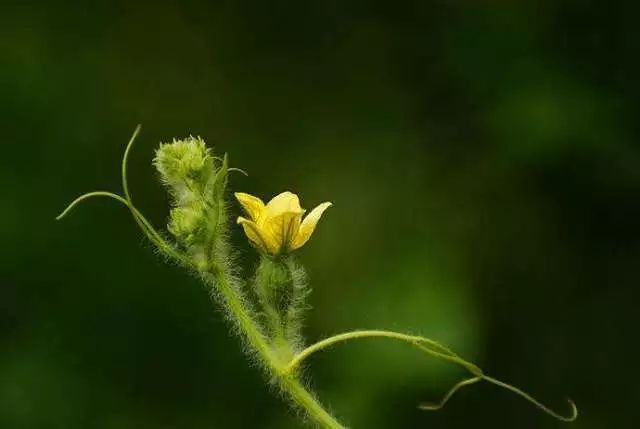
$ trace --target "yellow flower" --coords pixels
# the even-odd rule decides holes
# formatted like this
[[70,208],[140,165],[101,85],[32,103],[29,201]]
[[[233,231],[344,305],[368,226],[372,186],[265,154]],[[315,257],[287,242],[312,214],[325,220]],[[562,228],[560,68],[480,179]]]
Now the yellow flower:
[[235,196],[247,214],[248,218],[238,217],[237,223],[242,225],[247,236],[254,245],[267,254],[274,255],[298,249],[308,241],[323,213],[332,203],[326,202],[319,205],[315,208],[303,219],[304,210],[300,205],[298,196],[290,192],[283,192],[272,199],[265,205],[261,199],[245,193],[235,193]]

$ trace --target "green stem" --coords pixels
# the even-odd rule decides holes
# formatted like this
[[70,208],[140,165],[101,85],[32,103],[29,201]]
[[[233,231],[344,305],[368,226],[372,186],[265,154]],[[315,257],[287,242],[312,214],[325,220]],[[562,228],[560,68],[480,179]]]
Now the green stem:
[[311,418],[324,428],[329,429],[345,429],[342,425],[322,407],[318,401],[303,385],[298,378],[286,373],[285,366],[274,353],[267,341],[231,284],[223,271],[216,270],[210,274],[214,277],[215,283],[224,300],[229,312],[245,336],[248,343],[253,348],[264,365],[278,380],[282,389],[292,398],[294,402],[304,409]]
[[[375,338],[388,338],[402,341],[410,344],[433,356],[456,363],[464,367],[475,375],[479,376],[483,373],[477,366],[461,358],[447,348],[432,340],[423,337],[382,330],[363,330],[349,332],[333,336],[320,341],[308,347],[299,353],[290,361],[285,370],[286,374],[292,372],[299,367],[301,363],[311,355],[326,348],[338,343],[356,339]],[[437,349],[437,351],[425,346],[425,344]]]
[[345,429],[345,427],[326,411],[314,396],[295,378],[288,376],[282,376],[280,379],[281,386],[291,397],[295,402],[305,409],[309,416],[324,428],[329,429]]

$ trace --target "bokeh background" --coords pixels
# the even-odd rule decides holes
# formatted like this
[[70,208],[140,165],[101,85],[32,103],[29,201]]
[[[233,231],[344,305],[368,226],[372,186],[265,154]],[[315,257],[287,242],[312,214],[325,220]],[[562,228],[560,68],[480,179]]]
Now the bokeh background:
[[[387,328],[423,334],[447,343],[497,377],[520,386],[562,412],[570,395],[583,413],[573,427],[589,429],[632,428],[638,423],[638,280],[640,254],[639,35],[637,2],[565,1],[260,1],[100,1],[85,2],[3,2],[0,6],[0,185],[0,429],[150,428],[303,428],[303,423],[265,384],[260,371],[250,365],[199,281],[156,257],[122,207],[108,200],[91,200],[61,223],[53,217],[80,192],[99,189],[119,191],[119,163],[125,145],[137,122],[144,128],[131,159],[131,188],[138,205],[158,227],[165,223],[168,203],[150,163],[155,145],[172,138],[198,134],[251,176],[234,175],[231,188],[267,198],[287,188],[300,194],[305,208],[329,199],[335,204],[301,254],[314,288],[307,329],[309,340],[355,328]],[[400,345],[382,341],[347,344],[313,358],[308,371],[323,402],[353,428],[564,428],[519,398],[490,385],[476,385],[460,393],[442,412],[417,411],[416,404],[438,398],[464,373]],[[253,252],[237,229],[233,237],[248,273],[256,262]]]

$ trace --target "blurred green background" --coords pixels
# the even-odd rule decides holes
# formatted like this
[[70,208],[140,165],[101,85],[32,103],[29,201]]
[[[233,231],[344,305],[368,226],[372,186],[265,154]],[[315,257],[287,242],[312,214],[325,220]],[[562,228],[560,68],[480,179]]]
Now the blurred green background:
[[[638,3],[583,1],[443,1],[383,2],[365,1],[105,1],[80,2],[3,2],[0,6],[0,123],[2,132],[0,242],[0,429],[62,428],[303,428],[284,402],[266,388],[261,372],[250,365],[199,281],[156,257],[123,208],[108,200],[89,201],[61,223],[53,217],[80,192],[99,189],[119,191],[119,163],[125,145],[137,122],[144,128],[131,159],[131,188],[138,205],[157,226],[165,223],[168,202],[150,163],[155,145],[175,137],[199,134],[251,177],[233,176],[232,189],[268,197],[287,189],[300,194],[305,209],[329,199],[335,204],[301,254],[314,288],[307,329],[309,340],[355,328],[386,328],[423,334],[447,343],[497,377],[516,384],[557,409],[566,410],[566,395],[576,400],[583,414],[573,428],[632,428],[639,420],[637,283],[640,255],[640,153],[638,119],[640,107]],[[417,411],[417,403],[437,399],[464,373],[400,345],[373,341],[342,346],[313,358],[308,370],[323,402],[353,428],[559,428],[564,426],[513,395],[489,385],[476,385],[460,393],[442,412]],[[236,227],[233,237],[247,271],[255,264],[254,254]]]

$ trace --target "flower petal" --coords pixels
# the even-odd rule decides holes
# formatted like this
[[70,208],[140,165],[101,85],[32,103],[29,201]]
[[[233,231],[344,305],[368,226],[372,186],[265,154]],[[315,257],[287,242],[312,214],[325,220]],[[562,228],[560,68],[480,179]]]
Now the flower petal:
[[265,215],[268,218],[274,217],[286,212],[295,212],[304,213],[304,211],[300,205],[298,196],[292,192],[286,191],[279,194],[273,198],[267,203]]
[[261,199],[246,193],[235,192],[234,195],[243,208],[249,216],[252,221],[257,221],[264,210],[265,209],[265,205]]
[[244,231],[250,242],[264,252],[268,253],[272,253],[272,249],[269,245],[269,241],[259,229],[256,223],[243,217],[238,217],[237,223],[243,226]]
[[301,223],[303,211],[287,211],[278,214],[266,220],[262,228],[265,236],[269,236],[273,241],[277,250],[275,253],[279,253],[282,251],[288,251],[292,246],[294,238],[297,236]]
[[317,224],[325,210],[333,205],[331,202],[326,202],[319,205],[315,208],[305,217],[300,226],[299,230],[292,243],[291,250],[297,249],[303,246],[309,239],[314,231]]

